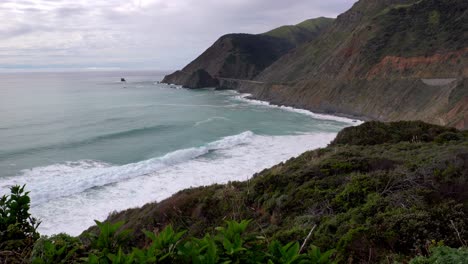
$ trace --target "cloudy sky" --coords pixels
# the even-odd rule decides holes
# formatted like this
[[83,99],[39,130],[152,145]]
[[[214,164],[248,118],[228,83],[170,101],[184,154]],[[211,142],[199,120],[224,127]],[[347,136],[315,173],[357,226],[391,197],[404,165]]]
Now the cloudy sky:
[[355,0],[172,0],[0,0],[0,70],[73,69],[151,69],[170,70],[179,68],[192,60],[223,34],[233,32],[260,33],[281,25],[294,24],[306,19],[321,16],[334,17],[350,8]]

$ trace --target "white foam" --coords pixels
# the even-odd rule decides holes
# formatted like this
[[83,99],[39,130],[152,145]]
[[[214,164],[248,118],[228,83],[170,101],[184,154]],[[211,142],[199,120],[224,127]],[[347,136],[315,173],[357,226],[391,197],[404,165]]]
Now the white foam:
[[229,119],[225,117],[221,117],[216,116],[212,117],[211,117],[201,121],[196,122],[194,125],[196,127],[203,124],[209,123],[214,121],[219,120],[229,121]]
[[[94,219],[104,220],[110,212],[144,205],[146,203],[166,198],[178,191],[186,188],[238,180],[243,181],[251,177],[254,173],[300,154],[307,150],[325,146],[335,137],[336,133],[328,133],[282,136],[265,136],[255,135],[250,132],[247,132],[211,143],[201,148],[173,152],[165,156],[167,166],[154,170],[153,161],[147,161],[121,166],[111,166],[102,162],[84,161],[50,166],[49,170],[36,168],[34,176],[21,176],[23,181],[27,180],[33,201],[43,193],[52,193],[58,191],[59,187],[64,189],[61,196],[55,194],[53,199],[44,199],[31,208],[32,214],[43,221],[39,229],[40,233],[48,235],[61,232],[77,235],[92,224]],[[97,188],[89,188],[84,191],[80,192],[82,182],[88,182],[93,179],[100,181],[101,177],[114,184],[101,185]],[[120,178],[117,182],[114,174],[123,176],[128,174],[140,176]],[[207,150],[211,150],[214,155],[204,156]],[[69,184],[59,177],[63,177],[74,182]],[[52,166],[58,172],[51,177]]]
[[75,162],[69,162],[30,169],[22,171],[22,175],[11,177],[0,182],[0,186],[7,192],[6,187],[17,184],[21,185],[26,184],[28,189],[31,193],[32,207],[62,197],[64,197],[83,192],[91,188],[95,188],[137,177],[160,170],[166,167],[181,163],[208,153],[209,151],[233,147],[240,144],[247,143],[253,136],[252,132],[248,131],[237,135],[226,137],[222,139],[197,148],[191,148],[179,150],[172,152],[160,157],[129,164],[118,166],[113,166],[109,164],[97,161],[89,160],[83,160]]
[[332,115],[322,114],[315,113],[308,110],[295,108],[287,106],[281,106],[268,103],[270,102],[253,99],[247,98],[253,95],[246,93],[235,96],[236,99],[252,104],[269,107],[282,109],[283,110],[302,114],[307,115],[315,119],[324,120],[329,120],[341,122],[353,125],[359,125],[364,122],[360,120],[336,116]]

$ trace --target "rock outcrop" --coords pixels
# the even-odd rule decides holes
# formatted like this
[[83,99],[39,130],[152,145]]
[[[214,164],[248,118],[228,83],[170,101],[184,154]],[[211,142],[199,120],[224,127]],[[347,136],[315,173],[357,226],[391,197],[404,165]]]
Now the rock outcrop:
[[192,73],[186,81],[184,85],[185,88],[190,88],[195,89],[209,87],[217,87],[219,83],[219,81],[211,76],[209,73],[202,69],[198,69],[198,70]]

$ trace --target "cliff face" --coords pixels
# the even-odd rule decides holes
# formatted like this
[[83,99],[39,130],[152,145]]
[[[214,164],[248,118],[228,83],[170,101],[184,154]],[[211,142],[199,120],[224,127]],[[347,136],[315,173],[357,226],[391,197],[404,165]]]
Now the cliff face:
[[163,80],[164,83],[171,83],[185,86],[189,88],[196,88],[200,85],[191,85],[188,80],[193,73],[200,69],[206,71],[212,78],[225,77],[240,79],[251,79],[286,52],[293,48],[292,44],[285,40],[274,37],[261,35],[239,34],[230,34],[222,37],[218,40],[208,49],[196,59],[181,70],[166,76]]
[[313,39],[323,30],[330,25],[333,19],[323,18],[318,18],[305,21],[295,26],[287,26],[276,29],[263,34],[256,35],[248,34],[231,34],[225,35],[218,39],[215,43],[196,59],[181,70],[169,75],[165,76],[163,82],[181,85],[191,88],[195,88],[200,85],[191,85],[188,80],[193,73],[200,69],[204,70],[214,78],[252,79],[267,67],[289,51],[295,47]]
[[262,85],[243,85],[238,89],[253,93],[255,97],[279,104],[287,104],[320,112],[352,114],[366,118],[389,121],[419,119],[438,124],[455,126],[467,130],[468,108],[466,104],[468,93],[467,81],[468,73],[468,2],[462,0],[378,1],[361,0],[349,11],[339,16],[331,28],[314,41],[285,55],[260,74],[254,79]]

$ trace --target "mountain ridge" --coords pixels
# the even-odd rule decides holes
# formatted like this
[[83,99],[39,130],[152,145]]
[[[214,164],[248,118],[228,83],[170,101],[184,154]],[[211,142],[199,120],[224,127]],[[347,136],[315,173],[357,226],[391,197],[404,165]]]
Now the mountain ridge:
[[182,85],[187,88],[198,88],[199,85],[193,85],[193,80],[201,77],[195,73],[201,69],[208,73],[213,78],[226,77],[226,78],[251,80],[267,67],[283,55],[297,46],[312,40],[316,37],[326,28],[330,25],[333,19],[325,18],[320,18],[307,20],[295,26],[286,26],[287,31],[282,27],[260,34],[252,34],[234,33],[221,36],[217,41],[193,61],[187,65],[181,70],[175,72],[164,77],[163,83]]

